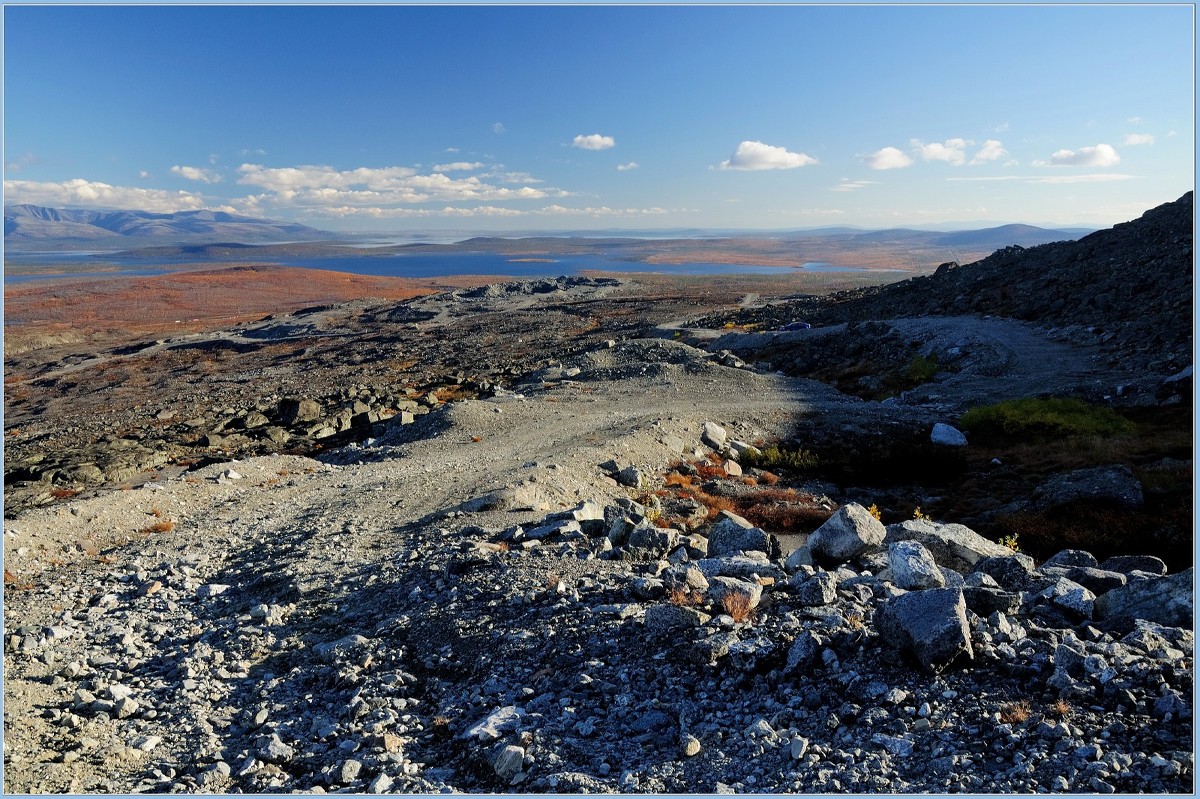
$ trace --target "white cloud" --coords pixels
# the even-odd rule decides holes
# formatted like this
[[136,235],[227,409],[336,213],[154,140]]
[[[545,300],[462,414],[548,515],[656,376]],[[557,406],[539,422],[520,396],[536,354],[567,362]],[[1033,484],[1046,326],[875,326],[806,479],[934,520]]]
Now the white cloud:
[[817,159],[806,154],[792,152],[783,147],[769,145],[762,142],[746,140],[740,143],[730,159],[721,162],[718,168],[724,170],[740,170],[749,171],[797,168],[818,163]]
[[409,167],[362,168],[340,171],[328,166],[309,166],[270,168],[254,164],[242,164],[238,183],[265,188],[274,195],[260,195],[256,201],[289,206],[319,207],[356,206],[372,207],[442,201],[483,201],[531,199],[566,196],[565,192],[555,189],[541,189],[526,185],[515,188],[493,185],[477,175],[455,178],[439,173],[424,175]]
[[587,216],[632,216],[659,215],[667,213],[666,209],[660,207],[642,208],[611,208],[606,206],[578,208],[572,208],[555,205],[551,205],[531,212],[531,213],[542,215]]
[[1145,121],[1142,117],[1138,116],[1134,116],[1127,118],[1126,123],[1133,125],[1141,125]]
[[221,182],[222,176],[214,171],[196,167],[175,165],[170,168],[170,172],[189,180],[211,184]]
[[970,162],[971,166],[998,160],[1008,155],[1001,142],[993,139],[988,139],[977,152]]
[[1119,163],[1120,157],[1113,147],[1107,144],[1099,144],[1094,146],[1083,147],[1076,151],[1061,149],[1052,154],[1049,162],[1041,161],[1035,161],[1033,166],[1072,166],[1105,167]]
[[907,167],[914,163],[912,158],[899,149],[894,147],[888,146],[864,157],[864,161],[869,168],[877,170],[883,170]]
[[1169,137],[1175,137],[1178,135],[1176,130],[1170,130],[1167,135]]
[[831,187],[831,191],[846,192],[854,191],[865,187],[869,185],[878,185],[879,181],[859,180],[850,180],[843,178],[841,183],[835,186]]
[[210,165],[216,165],[220,159],[220,155],[215,153],[209,155],[208,160]]
[[910,141],[911,145],[924,161],[945,161],[954,166],[962,166],[965,162],[965,148],[970,143],[962,138],[951,138],[942,143],[932,143],[926,144],[916,139]]
[[445,152],[450,153],[456,153],[460,152],[459,148],[453,147],[447,147],[446,149],[445,147]]
[[46,206],[103,209],[118,209],[139,210],[158,213],[168,213],[185,210],[196,210],[211,207],[202,196],[183,191],[173,192],[140,188],[113,186],[108,184],[79,179],[58,182],[38,182],[15,180],[4,180],[5,202],[16,204],[27,203]]
[[999,124],[992,127],[992,132],[999,134],[1005,133],[1009,130],[1010,126],[1008,122],[1004,122]]
[[142,179],[148,179],[151,177],[151,173],[146,170],[139,170],[138,177]]
[[[523,210],[492,206],[465,207],[457,206],[448,206],[438,209],[420,209],[373,206],[369,207],[346,205],[313,209],[313,214],[343,218],[350,217],[391,218],[468,217],[576,216],[636,216],[659,215],[668,213],[667,209],[657,207],[647,208],[611,208],[606,206],[575,208],[553,205],[535,209]],[[676,213],[695,209],[675,209]]]
[[582,149],[591,150],[602,150],[609,149],[615,146],[615,141],[613,137],[602,135],[597,133],[588,135],[579,135],[575,136],[572,142],[572,146]]
[[1124,140],[1124,144],[1130,146],[1155,144],[1155,139],[1154,135],[1146,133],[1148,134],[1127,134]]
[[506,132],[506,129],[503,123],[499,122],[493,123],[492,130],[497,134],[502,134]]
[[635,170],[639,168],[639,163],[630,161],[632,162],[617,165],[616,169],[619,171],[628,171]]
[[482,168],[485,164],[481,162],[453,162],[451,163],[436,165],[432,168],[435,172],[456,171],[470,171]]
[[494,178],[502,182],[512,184],[539,184],[545,182],[533,176],[528,173],[520,171],[509,171],[505,170],[503,165],[497,165],[486,172],[481,173],[481,177],[490,178]]
[[18,157],[5,163],[4,166],[5,171],[14,173],[22,171],[25,167],[38,164],[41,161],[32,153],[26,153]]

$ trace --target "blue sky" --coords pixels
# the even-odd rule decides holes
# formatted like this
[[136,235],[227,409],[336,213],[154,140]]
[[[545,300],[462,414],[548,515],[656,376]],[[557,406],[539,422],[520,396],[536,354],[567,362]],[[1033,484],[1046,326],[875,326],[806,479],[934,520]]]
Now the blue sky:
[[1190,5],[1130,6],[406,7],[77,7],[4,7],[5,203],[163,211],[210,208],[302,222],[330,230],[499,230],[705,227],[780,229],[832,225],[883,227],[982,220],[1108,226],[1178,197],[1194,185],[1194,18]]

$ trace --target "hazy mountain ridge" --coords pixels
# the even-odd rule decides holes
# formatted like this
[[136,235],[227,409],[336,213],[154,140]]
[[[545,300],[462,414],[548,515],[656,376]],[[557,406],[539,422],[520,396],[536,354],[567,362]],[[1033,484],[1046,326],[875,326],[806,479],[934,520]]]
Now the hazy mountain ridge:
[[52,208],[26,204],[4,208],[4,246],[20,248],[25,245],[69,248],[81,245],[126,245],[131,239],[141,243],[194,243],[224,241],[258,242],[329,238],[333,235],[304,225],[237,215],[219,211],[204,210],[163,213],[124,210],[106,211]]
[[[221,211],[201,210],[166,214],[127,210],[105,211],[54,208],[25,204],[5,208],[5,246],[11,249],[72,249],[94,247],[179,247],[208,244],[227,245],[339,239],[339,235],[299,224],[242,216]],[[480,235],[452,244],[411,243],[373,250],[377,254],[428,249],[434,251],[473,251],[483,249],[499,253],[525,253],[534,250],[563,253],[643,247],[652,240],[656,249],[689,248],[704,240],[731,243],[741,242],[755,251],[771,240],[786,248],[790,243],[849,245],[902,244],[929,247],[996,248],[1013,245],[1028,246],[1078,238],[1090,231],[1075,228],[1049,229],[1020,223],[970,230],[943,231],[900,228],[869,230],[844,227],[772,233],[725,230],[708,232],[690,231],[676,238],[640,238],[634,235],[615,236],[609,232],[556,234]],[[170,255],[162,251],[143,253],[159,257]]]

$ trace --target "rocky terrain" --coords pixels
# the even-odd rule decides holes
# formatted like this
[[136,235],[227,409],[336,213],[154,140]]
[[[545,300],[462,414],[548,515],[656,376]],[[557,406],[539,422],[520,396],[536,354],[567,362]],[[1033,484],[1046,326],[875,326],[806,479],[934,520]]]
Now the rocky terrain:
[[[1169,288],[1191,243],[1190,225],[1168,229],[1173,205],[1087,245],[1106,255],[1141,237],[1161,268],[1139,305],[1160,314],[1162,353],[1120,332],[1105,342],[1064,307],[1040,315],[909,303],[857,320],[913,284],[818,299],[665,290],[636,279],[574,278],[488,285],[398,302],[370,300],[306,309],[221,330],[149,340],[40,366],[6,390],[4,781],[5,792],[1036,792],[1191,792],[1194,784],[1190,382]],[[1124,413],[1122,432],[1023,441],[956,429],[966,410],[1043,394],[1084,398]],[[956,284],[995,268],[990,260],[930,276],[919,297],[979,296]],[[1037,248],[1006,266],[1013,275],[1047,253],[1065,285],[1095,260]],[[1133,307],[1113,297],[1107,331],[1136,321]],[[772,331],[799,318],[816,323],[811,330]],[[1035,538],[1035,521],[1059,532]]]

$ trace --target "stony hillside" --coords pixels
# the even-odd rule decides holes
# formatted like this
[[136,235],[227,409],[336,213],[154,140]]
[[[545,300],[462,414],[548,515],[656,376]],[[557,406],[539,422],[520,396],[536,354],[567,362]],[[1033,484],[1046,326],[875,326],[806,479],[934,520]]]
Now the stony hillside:
[[[817,488],[783,487],[776,475],[750,465],[755,438],[779,435],[796,403],[837,415],[861,409],[824,386],[727,366],[682,343],[641,340],[584,351],[522,387],[521,395],[453,403],[323,459],[273,456],[208,467],[138,488],[28,512],[6,525],[5,680],[5,789],[9,792],[512,792],[555,793],[886,792],[1187,792],[1192,784],[1192,571],[1169,574],[1162,560],[1065,551],[1041,564],[956,524],[911,520],[885,526],[860,504],[836,505]],[[764,528],[720,505],[757,488]],[[779,520],[804,519],[806,532],[786,534]]]
[[1009,246],[978,262],[964,265],[945,263],[933,275],[916,277],[895,284],[842,294],[831,301],[812,298],[730,316],[731,321],[779,325],[799,318],[822,324],[889,319],[908,316],[986,314],[1034,322],[1072,341],[1101,343],[1112,363],[1168,375],[1192,363],[1193,195],[1190,191],[1178,200],[1147,211],[1141,218],[1070,241],[1029,247]]

